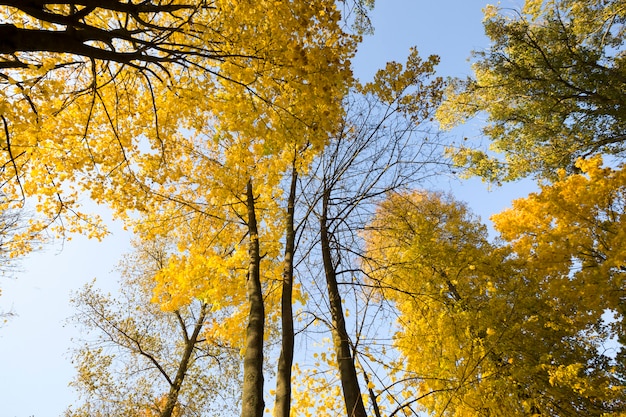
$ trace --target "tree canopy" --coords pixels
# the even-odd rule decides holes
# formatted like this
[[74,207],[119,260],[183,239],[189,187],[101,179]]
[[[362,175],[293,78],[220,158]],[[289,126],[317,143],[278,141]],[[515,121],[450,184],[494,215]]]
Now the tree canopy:
[[[460,203],[446,196],[423,192],[394,195],[381,205],[369,232],[370,276],[386,298],[392,300],[399,310],[398,329],[394,336],[395,344],[403,354],[398,379],[404,381],[410,390],[403,400],[429,413],[437,415],[520,415],[574,416],[582,413],[595,416],[620,415],[625,412],[624,393],[625,362],[615,339],[623,340],[623,257],[618,255],[618,267],[612,266],[608,255],[603,261],[587,259],[598,252],[611,253],[608,247],[594,251],[598,244],[614,246],[600,237],[606,233],[622,247],[623,185],[609,202],[602,191],[574,213],[560,203],[560,193],[567,187],[582,193],[584,177],[579,174],[544,190],[541,194],[515,201],[514,208],[495,217],[496,227],[508,242],[490,243],[484,226]],[[592,218],[586,208],[598,207],[601,200],[605,203],[600,210],[607,210],[614,214],[600,224],[584,220]],[[582,168],[595,180],[597,166]],[[610,175],[603,183],[618,181],[618,176]],[[586,234],[595,236],[590,241],[584,242]]]
[[[77,322],[97,337],[74,352],[78,375],[73,384],[84,397],[67,415],[191,416],[212,414],[211,401],[244,417],[259,417],[271,410],[275,417],[334,413],[351,417],[412,415],[465,416],[626,416],[625,383],[626,169],[624,165],[624,42],[625,0],[527,0],[518,12],[487,6],[484,25],[493,45],[475,55],[473,78],[446,81],[436,75],[437,56],[423,58],[412,48],[405,63],[390,62],[365,84],[354,79],[351,65],[361,34],[369,29],[366,11],[374,1],[337,2],[333,0],[293,1],[172,0],[51,2],[34,0],[0,2],[0,214],[34,206],[37,215],[12,236],[9,257],[26,254],[43,231],[61,235],[77,232],[101,239],[108,232],[97,216],[81,211],[84,198],[109,206],[137,239],[139,251],[125,264],[123,287],[116,298],[87,287],[76,295]],[[426,180],[455,164],[490,181],[508,181],[531,175],[539,179],[539,190],[492,217],[496,238],[466,204],[443,192],[422,190]],[[449,143],[434,124],[449,127],[482,114],[488,118],[481,132],[493,143],[490,149]],[[267,375],[276,376],[276,390],[267,391]]]
[[446,103],[439,111],[439,119],[446,128],[474,115],[487,114],[487,120],[482,132],[491,142],[490,153],[467,143],[450,148],[456,162],[488,180],[511,180],[529,175],[553,178],[560,167],[574,172],[576,159],[601,154],[608,154],[621,158],[625,149],[624,125],[626,117],[623,91],[626,87],[626,68],[623,49],[625,30],[626,9],[623,0],[598,1],[556,0],[544,1],[528,0],[520,11],[499,9],[494,6],[487,7],[484,22],[485,32],[493,44],[485,51],[475,51],[474,76],[466,80],[457,80],[448,93]]
[[[52,21],[56,15],[71,16],[70,21],[90,22],[114,36],[123,36],[125,31],[144,37],[132,25],[144,25],[147,31],[171,28],[166,37],[156,35],[156,48],[171,46],[185,62],[160,62],[155,66],[100,59],[67,52],[33,51],[15,58],[28,64],[2,70],[2,103],[0,108],[3,139],[3,207],[20,207],[26,199],[36,202],[40,221],[31,223],[30,235],[53,224],[57,233],[84,232],[99,237],[105,233],[99,221],[80,210],[80,195],[87,194],[97,201],[111,203],[121,211],[141,208],[146,194],[163,191],[155,187],[177,171],[167,171],[183,148],[175,148],[185,131],[205,137],[218,136],[217,132],[245,132],[258,140],[255,151],[262,151],[267,156],[278,154],[284,132],[299,124],[298,130],[309,128],[311,134],[291,134],[304,143],[317,141],[317,149],[323,144],[328,131],[341,115],[340,106],[346,83],[350,82],[349,59],[354,51],[354,39],[340,28],[340,14],[331,0],[314,3],[294,3],[256,2],[243,5],[227,1],[210,3],[144,2],[138,5],[115,1],[106,3],[110,8],[81,5],[20,2],[15,8],[12,2],[3,9],[7,21],[26,27],[49,28],[36,18],[41,13]],[[144,49],[139,42],[128,42],[143,54],[160,59],[164,55]],[[106,50],[124,51],[127,46],[96,44]],[[215,44],[220,46],[219,58],[205,55]],[[134,12],[132,8],[154,7],[158,12]],[[68,32],[55,27],[48,30]]]
[[150,302],[155,284],[154,274],[162,269],[172,250],[171,245],[155,241],[136,243],[134,252],[126,256],[120,267],[119,293],[106,295],[92,283],[86,285],[73,295],[72,302],[78,312],[69,320],[81,327],[82,332],[72,356],[77,373],[71,384],[79,393],[82,401],[68,408],[65,415],[69,417],[119,415],[141,417],[178,417],[235,412],[236,397],[241,385],[239,349],[216,337],[207,340],[208,329],[215,321],[223,319],[224,311],[214,310],[212,304],[195,299],[171,311],[163,311],[158,304]]

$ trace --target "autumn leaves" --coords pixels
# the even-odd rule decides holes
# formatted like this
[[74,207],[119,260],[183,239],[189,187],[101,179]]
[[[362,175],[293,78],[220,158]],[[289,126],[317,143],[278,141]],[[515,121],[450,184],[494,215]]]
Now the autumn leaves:
[[[98,237],[105,233],[97,219],[80,212],[81,196],[111,206],[146,248],[165,241],[156,267],[139,275],[143,303],[149,293],[164,313],[168,331],[183,334],[181,343],[150,342],[150,349],[165,345],[180,360],[181,377],[171,378],[167,395],[145,386],[146,397],[128,406],[140,415],[194,415],[208,412],[180,401],[204,400],[197,387],[207,345],[232,347],[227,361],[241,361],[241,373],[231,367],[226,375],[241,384],[241,416],[257,417],[273,407],[274,416],[343,414],[355,417],[425,413],[440,415],[609,415],[623,412],[624,355],[607,355],[600,350],[607,342],[623,341],[624,251],[623,104],[624,70],[622,48],[624,2],[528,1],[520,15],[488,7],[485,25],[493,47],[476,55],[474,79],[447,82],[435,75],[436,57],[423,58],[413,49],[405,64],[391,63],[364,86],[353,79],[349,65],[360,37],[349,33],[334,1],[218,1],[110,3],[96,7],[89,2],[42,4],[32,10],[12,1],[0,12],[29,29],[41,23],[43,30],[69,32],[97,28],[108,41],[92,40],[109,54],[132,53],[125,59],[46,49],[1,55],[6,69],[0,74],[3,151],[2,210],[15,210],[28,201],[39,211],[24,233],[15,237],[14,255],[24,254],[41,231],[78,232]],[[541,179],[542,189],[492,219],[502,240],[493,241],[467,207],[443,193],[416,191],[422,178],[440,173],[451,161],[471,173],[496,182],[531,176]],[[478,114],[489,117],[482,133],[493,141],[493,150],[444,142],[433,121],[448,126]],[[296,354],[296,336],[322,324],[333,341],[314,353],[314,365]],[[115,366],[90,375],[90,362],[102,367],[101,357],[86,349],[80,378],[127,377]],[[109,320],[134,333],[127,343],[138,345],[141,334],[134,325],[157,313],[139,303],[140,318]],[[85,407],[106,414],[107,400],[93,401],[97,384],[84,383]],[[268,358],[280,357],[275,376],[278,388],[267,396]],[[102,300],[86,292],[83,303]],[[360,17],[367,2],[355,3]]]

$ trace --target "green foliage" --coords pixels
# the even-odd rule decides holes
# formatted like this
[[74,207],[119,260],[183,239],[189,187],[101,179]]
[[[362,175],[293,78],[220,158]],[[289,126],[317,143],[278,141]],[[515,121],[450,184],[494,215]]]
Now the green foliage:
[[438,117],[443,127],[453,126],[468,118],[485,113],[488,121],[482,132],[492,141],[491,150],[503,156],[466,146],[452,147],[450,152],[457,163],[467,168],[469,174],[477,174],[489,180],[510,180],[529,175],[554,178],[559,167],[574,173],[576,160],[598,154],[618,155],[626,149],[626,100],[623,93],[626,89],[626,56],[623,51],[626,11],[625,0],[594,1],[560,0],[540,1],[528,0],[521,12],[508,12],[491,6],[486,9],[484,27],[492,45],[486,52],[475,52],[474,78],[456,81],[449,89],[446,102],[439,110]]

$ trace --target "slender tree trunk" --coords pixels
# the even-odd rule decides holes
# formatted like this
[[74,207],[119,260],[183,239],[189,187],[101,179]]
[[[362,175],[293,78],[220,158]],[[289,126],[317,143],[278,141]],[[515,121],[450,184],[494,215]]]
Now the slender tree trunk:
[[332,261],[330,242],[330,233],[328,229],[328,208],[331,190],[325,189],[322,200],[322,211],[320,222],[321,248],[330,306],[333,327],[332,331],[345,404],[348,417],[367,417],[361,394],[355,365],[346,328],[342,302],[338,288],[336,271]]
[[294,165],[292,172],[290,190],[288,198],[284,262],[281,305],[282,339],[281,351],[277,368],[276,395],[274,413],[274,417],[289,417],[291,404],[291,380],[294,344],[293,310],[292,305],[294,257],[295,245],[295,230],[294,226],[295,204],[297,177],[297,172]]
[[263,343],[265,312],[260,277],[260,262],[261,258],[254,198],[252,180],[248,180],[246,201],[248,214],[249,250],[249,268],[247,280],[247,294],[250,305],[249,320],[246,333],[244,361],[244,376],[242,398],[242,408],[241,417],[262,417],[264,411],[263,388]]
[[374,388],[369,388],[369,381],[370,383],[369,377],[368,377],[366,372],[363,372],[365,383],[367,383],[370,400],[372,402],[372,406],[374,413],[375,417],[381,417],[381,415],[380,408],[378,404],[377,397],[373,389]]
[[171,417],[178,400],[178,397],[191,360],[191,356],[198,340],[198,337],[203,326],[207,311],[207,307],[204,303],[201,308],[200,314],[195,324],[194,329],[190,337],[189,336],[185,324],[179,316],[179,318],[185,340],[185,348],[181,359],[179,365],[176,376],[173,382],[170,386],[166,404],[159,417]]

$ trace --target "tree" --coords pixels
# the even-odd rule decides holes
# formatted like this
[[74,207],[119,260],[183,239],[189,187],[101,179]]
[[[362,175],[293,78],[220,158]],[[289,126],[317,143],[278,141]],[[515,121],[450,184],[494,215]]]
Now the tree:
[[625,5],[623,0],[598,1],[561,0],[540,1],[528,0],[521,11],[508,13],[488,6],[485,16],[485,31],[493,43],[487,52],[475,52],[474,77],[454,83],[447,95],[446,101],[437,114],[444,128],[483,112],[487,114],[487,123],[481,132],[492,141],[490,149],[502,156],[463,145],[450,150],[456,161],[470,171],[492,181],[511,180],[529,175],[554,178],[560,167],[574,173],[577,158],[587,158],[598,154],[621,155],[625,149],[624,131],[626,118],[626,104],[622,93],[626,87],[626,69],[623,50],[624,38]]
[[[482,340],[491,323],[481,315],[490,315],[486,310],[486,294],[491,278],[482,271],[496,259],[486,239],[486,229],[475,221],[464,206],[455,203],[447,196],[422,192],[392,194],[380,207],[376,217],[368,229],[368,246],[371,269],[369,276],[381,289],[385,298],[393,300],[400,314],[398,320],[399,330],[394,336],[395,343],[401,351],[404,371],[398,378],[406,387],[400,400],[401,405],[396,413],[417,408],[439,414],[461,412],[466,404],[472,405],[471,398],[489,400],[489,390],[472,393],[479,375],[495,374],[496,364],[487,359],[489,349]],[[500,316],[509,317],[505,309]]]
[[[624,374],[626,370],[624,322],[625,318],[624,283],[626,272],[624,248],[625,242],[624,225],[626,209],[626,173],[623,166],[616,168],[603,167],[601,158],[597,156],[589,160],[577,162],[579,174],[567,176],[564,171],[560,172],[559,180],[552,184],[543,186],[539,192],[513,202],[513,207],[493,217],[495,227],[511,245],[517,257],[526,260],[533,272],[543,276],[542,289],[546,294],[559,294],[549,305],[556,314],[568,314],[570,326],[580,329],[579,337],[588,338],[590,344],[597,349],[598,356],[594,361],[594,366],[611,372],[610,387],[620,394],[624,389]],[[593,392],[592,387],[608,390],[607,385],[599,384],[588,384],[588,390]],[[558,381],[562,384],[577,383],[573,381]],[[581,358],[580,368],[584,369],[585,363]],[[621,408],[625,407],[623,401],[618,403]],[[602,394],[594,393],[598,398],[602,398]],[[589,368],[584,373],[592,373]]]
[[[506,227],[505,218],[527,231],[527,235],[508,228],[505,237],[514,242],[512,246],[488,242],[486,228],[461,204],[446,196],[423,192],[392,195],[381,205],[368,233],[372,278],[380,286],[383,296],[393,301],[400,312],[395,342],[404,355],[405,372],[399,376],[407,383],[404,407],[415,405],[422,410],[442,415],[548,415],[552,416],[603,415],[623,413],[624,366],[603,349],[604,343],[619,332],[619,324],[602,322],[601,316],[610,305],[602,301],[620,292],[609,282],[583,285],[589,274],[576,270],[576,261],[554,256],[561,249],[567,251],[568,243],[551,239],[552,227],[530,214],[552,216],[530,201],[501,216],[497,224]],[[558,212],[552,217],[555,232],[561,229],[561,219]],[[522,245],[533,252],[524,252],[521,243],[536,240],[533,245]],[[547,227],[543,232],[535,228],[535,224]],[[550,244],[542,245],[543,233]],[[574,242],[576,235],[566,234]]]
[[311,389],[314,380],[321,386],[328,384],[323,366],[330,365],[332,374],[336,374],[343,396],[343,408],[348,416],[366,416],[367,412],[362,392],[372,392],[369,404],[376,413],[377,402],[359,362],[364,323],[359,322],[352,328],[344,302],[347,294],[354,290],[355,299],[367,298],[368,289],[359,287],[360,279],[358,260],[363,253],[362,240],[358,235],[370,217],[373,205],[390,190],[402,188],[427,176],[437,164],[438,150],[442,149],[435,137],[426,138],[430,118],[439,101],[443,81],[434,75],[434,68],[438,61],[434,55],[422,61],[416,50],[412,50],[405,65],[393,61],[377,73],[373,81],[365,85],[357,85],[345,101],[346,115],[342,126],[313,164],[309,173],[301,178],[303,204],[301,226],[302,240],[315,243],[299,249],[305,256],[299,263],[310,278],[304,281],[311,299],[304,307],[307,312],[301,319],[306,323],[320,321],[328,326],[333,341],[329,354],[323,353],[324,359],[315,361],[318,365],[310,371],[316,376],[306,375],[306,393],[298,392],[298,409],[312,409],[311,401],[317,402],[318,412],[334,407],[323,400],[336,401],[332,393],[323,399],[312,398]]
[[162,269],[169,255],[170,246],[155,242],[137,247],[135,253],[127,257],[121,271],[119,294],[114,296],[104,294],[90,283],[76,294],[72,301],[79,312],[71,320],[84,328],[89,336],[74,352],[74,362],[79,373],[72,383],[83,399],[82,404],[67,409],[66,416],[96,416],[119,415],[143,417],[151,416],[168,417],[194,416],[212,411],[220,414],[236,408],[238,400],[236,392],[240,389],[239,351],[214,339],[207,339],[207,331],[212,321],[219,319],[220,312],[213,314],[209,303],[193,300],[173,311],[162,311],[158,305],[151,302],[154,285],[153,275]]
[[[491,151],[502,152],[503,156],[466,147],[451,150],[458,163],[468,168],[468,172],[493,181],[510,180],[530,175],[540,178],[540,192],[514,202],[513,208],[493,217],[495,226],[509,245],[508,262],[519,263],[510,274],[524,277],[518,295],[529,309],[520,319],[520,338],[531,336],[536,349],[546,352],[544,357],[524,354],[524,365],[536,364],[531,382],[542,398],[529,392],[521,400],[527,402],[532,398],[532,409],[547,415],[599,415],[623,413],[624,366],[623,361],[623,301],[617,299],[622,292],[622,240],[623,192],[621,160],[624,154],[624,104],[621,92],[624,88],[624,1],[590,2],[559,0],[546,2],[526,1],[522,11],[508,16],[493,7],[486,10],[485,28],[494,45],[486,52],[476,54],[475,78],[456,83],[437,115],[445,126],[483,112],[488,115],[488,125],[482,130],[492,141]],[[602,168],[602,155],[613,168]]]
[[[243,415],[258,415],[263,413],[263,346],[265,322],[263,291],[272,288],[279,245],[276,230],[281,222],[279,206],[273,199],[281,195],[278,185],[291,163],[295,149],[304,154],[302,165],[321,149],[341,118],[341,101],[352,79],[349,64],[357,38],[344,33],[342,17],[332,0],[309,2],[244,2],[216,1],[206,8],[183,9],[174,17],[190,16],[189,26],[167,38],[166,43],[186,36],[200,48],[200,56],[180,55],[184,65],[143,66],[117,61],[87,59],[58,66],[58,56],[36,55],[39,61],[25,69],[12,71],[5,79],[3,116],[7,155],[4,175],[11,180],[7,189],[16,205],[35,194],[43,218],[59,220],[58,233],[77,231],[102,236],[101,224],[78,211],[79,196],[86,191],[95,201],[108,203],[147,239],[168,234],[176,214],[181,224],[197,222],[207,228],[202,232],[182,227],[175,241],[181,251],[164,266],[173,274],[161,273],[158,288],[164,308],[175,309],[192,298],[202,299],[208,286],[218,282],[239,307],[241,288],[250,287],[250,329],[244,362]],[[45,16],[68,15],[66,28],[98,16],[101,11],[108,20],[107,10],[87,7],[51,6]],[[211,281],[199,286],[174,271],[175,263],[187,270],[197,267],[217,270]],[[120,37],[134,24],[144,24],[144,15],[125,17],[120,11]],[[148,14],[160,28],[169,28],[168,12]],[[219,57],[203,55],[217,38],[220,48]],[[153,224],[139,225],[134,221],[143,214]],[[244,265],[249,272],[248,279],[239,280]],[[49,225],[45,222],[32,225],[37,231]],[[228,280],[239,285],[227,289]],[[159,75],[164,83],[155,88]]]
[[[135,206],[147,214],[136,230],[149,236],[172,236],[181,251],[165,268],[171,273],[158,275],[160,303],[169,309],[190,298],[223,297],[238,309],[227,335],[236,341],[244,353],[244,383],[242,395],[242,415],[261,415],[264,410],[263,387],[264,340],[270,323],[277,318],[276,284],[281,282],[280,254],[284,217],[281,182],[294,165],[298,171],[305,169],[312,157],[321,150],[341,116],[341,100],[351,79],[347,61],[354,45],[352,39],[340,30],[340,16],[331,1],[316,4],[288,3],[259,5],[258,14],[248,20],[249,35],[244,32],[246,48],[268,54],[272,62],[242,60],[222,66],[222,73],[235,83],[221,79],[219,88],[205,101],[192,100],[173,109],[166,104],[176,98],[176,92],[168,92],[163,99],[161,122],[185,113],[189,115],[187,131],[174,133],[158,154],[146,153],[137,158],[140,169],[113,186],[126,188],[116,190],[130,198],[119,205],[120,210]],[[190,78],[185,80],[183,93],[191,95],[198,91],[211,92],[204,87],[207,80]],[[206,282],[191,281],[186,271],[198,269],[215,271]],[[275,21],[283,26],[277,31],[264,25]],[[276,17],[266,21],[259,18],[261,13]],[[137,186],[137,193],[128,193],[130,183]],[[244,337],[242,326],[247,321]]]
[[[160,169],[158,165],[165,162],[176,135],[184,131],[210,129],[216,114],[223,120],[230,119],[236,130],[248,123],[256,126],[254,134],[261,134],[261,123],[248,113],[274,113],[271,117],[296,120],[320,132],[334,123],[333,110],[338,105],[337,86],[351,77],[346,62],[356,39],[346,35],[337,23],[339,13],[332,2],[283,4],[280,8],[272,2],[254,2],[245,6],[226,1],[213,2],[210,6],[202,2],[142,2],[140,6],[113,1],[96,8],[93,3],[10,2],[3,10],[19,29],[45,31],[44,36],[64,36],[76,25],[80,26],[75,32],[86,34],[94,32],[123,39],[113,39],[111,45],[80,39],[86,47],[122,54],[130,47],[137,47],[138,58],[127,60],[126,56],[98,59],[90,56],[41,51],[18,53],[7,61],[24,63],[4,70],[0,85],[2,101],[0,126],[5,144],[2,165],[3,190],[11,207],[21,207],[25,200],[35,201],[41,220],[31,224],[33,234],[47,227],[54,233],[82,232],[100,238],[105,232],[100,220],[81,211],[79,201],[86,192],[95,200],[134,209],[153,186],[144,182],[147,171]],[[248,97],[247,108],[230,105],[244,95]],[[128,32],[141,39],[127,42]],[[294,101],[296,91],[308,99]],[[304,114],[327,114],[315,119]],[[266,130],[271,127],[269,118],[264,120]],[[112,190],[126,188],[120,195]],[[59,23],[49,26],[44,19]]]
[[285,241],[281,295],[281,349],[277,365],[274,413],[274,417],[289,417],[291,413],[292,383],[292,369],[293,365],[295,336],[293,307],[294,301],[294,269],[296,246],[296,235],[295,214],[297,194],[298,169],[294,161],[292,165],[289,186],[287,193],[287,207],[285,215]]

